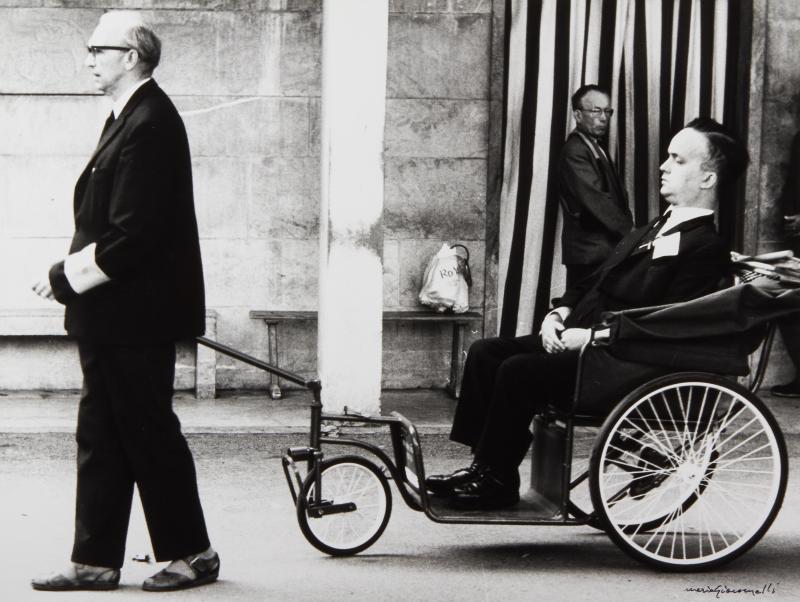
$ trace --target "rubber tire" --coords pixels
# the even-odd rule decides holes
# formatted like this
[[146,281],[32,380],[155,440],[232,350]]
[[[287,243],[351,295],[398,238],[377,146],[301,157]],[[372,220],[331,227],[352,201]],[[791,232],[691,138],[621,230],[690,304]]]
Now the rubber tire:
[[[296,505],[296,514],[301,531],[309,543],[319,550],[332,556],[349,556],[354,555],[368,548],[378,540],[387,526],[392,510],[392,497],[387,478],[378,466],[372,462],[360,456],[351,456],[345,455],[323,460],[320,467],[322,472],[323,494],[324,498],[325,471],[341,464],[357,464],[370,471],[380,484],[386,500],[384,514],[376,531],[364,542],[357,546],[346,548],[333,547],[320,540],[309,526],[309,520],[325,520],[323,519],[309,519],[306,510],[306,500],[314,483],[314,473],[309,473],[304,480]],[[337,503],[342,503],[348,500],[333,500]]]
[[[713,569],[728,563],[744,553],[756,544],[770,527],[781,507],[786,489],[788,474],[788,458],[785,440],[777,421],[764,403],[754,394],[737,383],[714,374],[706,373],[676,373],[655,379],[641,386],[626,396],[614,409],[603,424],[592,452],[590,467],[590,489],[594,508],[610,539],[629,556],[642,563],[661,570],[673,572],[699,572]],[[620,417],[634,404],[655,390],[683,382],[703,382],[729,389],[737,395],[744,398],[760,412],[769,426],[777,445],[781,472],[776,499],[766,518],[750,539],[728,554],[716,559],[690,565],[673,563],[655,559],[641,552],[621,535],[611,523],[605,509],[600,490],[600,459],[607,440],[615,434],[615,426]]]

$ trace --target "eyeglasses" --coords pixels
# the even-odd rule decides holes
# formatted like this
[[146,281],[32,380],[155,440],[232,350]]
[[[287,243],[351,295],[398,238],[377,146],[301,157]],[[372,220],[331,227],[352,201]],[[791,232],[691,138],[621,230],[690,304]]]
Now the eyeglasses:
[[614,113],[614,109],[603,109],[599,108],[585,109],[581,108],[576,110],[591,114],[594,117],[598,117],[603,114],[610,118]]
[[96,58],[97,53],[106,50],[114,50],[126,52],[130,50],[136,50],[130,47],[114,46],[87,46],[87,53],[92,55],[93,58]]

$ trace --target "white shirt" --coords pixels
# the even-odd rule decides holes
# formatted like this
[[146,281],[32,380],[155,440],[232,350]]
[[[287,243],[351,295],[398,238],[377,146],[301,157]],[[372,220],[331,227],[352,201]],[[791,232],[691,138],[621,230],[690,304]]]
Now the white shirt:
[[667,218],[659,231],[658,235],[665,233],[682,223],[702,216],[713,215],[714,211],[706,208],[690,207],[684,207],[672,206],[665,211]]
[[152,79],[149,77],[145,79],[138,81],[121,95],[113,104],[112,109],[115,119],[118,118],[133,94],[144,84]]

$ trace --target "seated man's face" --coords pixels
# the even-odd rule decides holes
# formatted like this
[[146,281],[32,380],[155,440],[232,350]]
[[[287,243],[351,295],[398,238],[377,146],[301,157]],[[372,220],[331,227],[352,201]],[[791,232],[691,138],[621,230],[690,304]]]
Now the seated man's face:
[[701,195],[702,191],[710,189],[716,182],[716,174],[704,167],[704,163],[708,157],[708,142],[704,134],[690,128],[685,128],[673,137],[668,148],[668,159],[660,166],[661,174],[661,185],[660,192],[667,202],[676,206],[693,206],[695,200]]

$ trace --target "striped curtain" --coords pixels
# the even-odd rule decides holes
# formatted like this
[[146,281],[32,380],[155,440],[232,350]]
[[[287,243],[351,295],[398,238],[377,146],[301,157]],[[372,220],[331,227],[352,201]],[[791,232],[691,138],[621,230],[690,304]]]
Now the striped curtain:
[[[574,124],[570,103],[570,95],[583,84],[596,83],[610,91],[615,112],[610,125],[609,150],[622,176],[636,224],[642,225],[663,209],[659,194],[659,166],[665,157],[669,140],[686,122],[698,116],[710,116],[736,130],[742,103],[737,101],[737,79],[741,79],[739,24],[748,3],[740,0],[506,0],[506,47],[503,179],[500,208],[498,308],[500,334],[505,337],[532,333],[546,312],[552,299],[564,290],[564,272],[560,256],[561,217],[558,205],[555,169],[560,148]],[[736,203],[725,203],[719,216],[720,229],[732,242]]]

